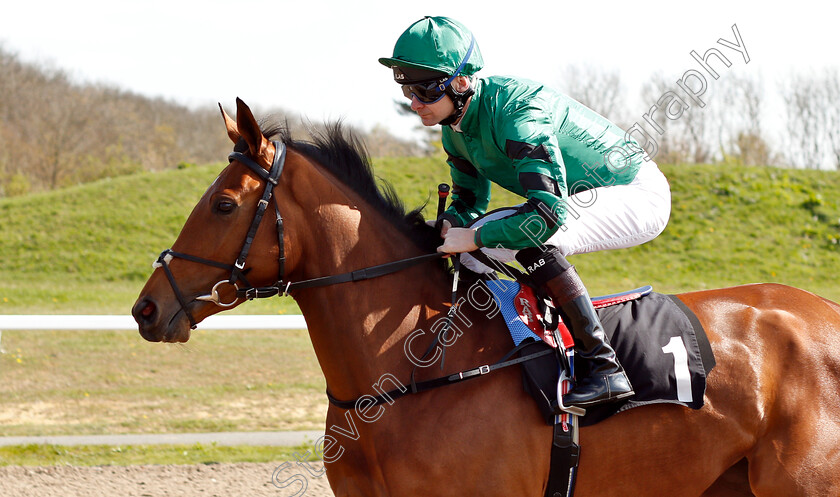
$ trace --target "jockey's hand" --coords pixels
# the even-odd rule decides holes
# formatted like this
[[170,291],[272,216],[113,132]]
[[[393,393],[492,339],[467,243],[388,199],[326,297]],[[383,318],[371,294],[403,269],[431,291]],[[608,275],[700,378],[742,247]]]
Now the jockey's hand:
[[[445,238],[447,231],[452,227],[450,221],[446,220],[443,220],[441,226],[441,238]],[[426,223],[428,225],[434,227],[436,226],[437,222],[436,220],[427,220]]]
[[437,248],[437,252],[442,252],[450,254],[469,252],[479,249],[475,242],[475,230],[470,228],[461,228],[447,227],[448,222],[444,221],[444,228],[442,231],[444,241],[443,245]]

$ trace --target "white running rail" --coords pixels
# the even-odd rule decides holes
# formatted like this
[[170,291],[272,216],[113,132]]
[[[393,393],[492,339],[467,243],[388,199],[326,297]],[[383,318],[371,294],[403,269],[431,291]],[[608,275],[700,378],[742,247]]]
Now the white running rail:
[[[2,331],[23,330],[138,330],[138,325],[130,315],[0,315],[0,353],[4,353],[2,346]],[[198,329],[211,330],[299,330],[306,329],[306,324],[302,315],[213,315],[198,324]]]
[[[0,315],[0,330],[8,331],[13,330],[138,330],[138,325],[130,315]],[[306,329],[306,324],[302,315],[213,315],[198,324],[198,329],[213,330],[275,330],[279,329],[294,330]]]

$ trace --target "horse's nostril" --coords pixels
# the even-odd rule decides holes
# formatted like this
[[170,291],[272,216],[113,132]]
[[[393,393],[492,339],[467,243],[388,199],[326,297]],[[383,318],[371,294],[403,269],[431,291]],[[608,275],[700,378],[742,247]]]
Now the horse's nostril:
[[144,317],[148,317],[153,314],[155,310],[155,306],[152,302],[148,302],[145,307],[141,310],[140,314]]
[[153,301],[144,299],[136,304],[132,310],[132,314],[137,322],[140,324],[150,322],[156,312],[156,306]]

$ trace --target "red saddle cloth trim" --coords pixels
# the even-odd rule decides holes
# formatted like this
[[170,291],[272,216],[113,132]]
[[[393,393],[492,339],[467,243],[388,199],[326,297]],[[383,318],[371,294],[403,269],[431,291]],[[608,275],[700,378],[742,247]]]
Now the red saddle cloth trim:
[[642,293],[631,293],[608,298],[593,300],[593,304],[595,308],[603,308],[629,301],[635,300],[642,297]]
[[[514,305],[522,321],[538,336],[542,337],[543,341],[553,348],[557,348],[553,335],[550,330],[546,330],[543,324],[543,317],[540,313],[537,298],[532,288],[526,285],[521,285],[520,290],[514,299]],[[599,309],[641,298],[643,294],[639,292],[634,292],[598,299],[593,300],[593,307]],[[561,319],[558,328],[565,349],[574,348],[574,341],[570,332]]]

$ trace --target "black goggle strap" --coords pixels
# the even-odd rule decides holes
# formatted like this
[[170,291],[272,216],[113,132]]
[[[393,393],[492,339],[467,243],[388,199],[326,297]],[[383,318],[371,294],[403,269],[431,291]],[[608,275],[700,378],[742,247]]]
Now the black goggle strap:
[[[230,283],[240,279],[250,287],[242,272],[249,252],[264,214],[272,197],[273,189],[278,183],[285,162],[286,148],[281,142],[274,141],[275,155],[271,168],[268,172],[261,166],[241,152],[232,152],[228,157],[230,162],[237,161],[247,166],[262,179],[266,182],[265,188],[261,199],[258,204],[257,210],[247,233],[243,246],[231,272]],[[275,209],[277,217],[277,224],[280,241],[280,273],[283,274],[284,258],[282,227],[282,219],[275,200]]]

